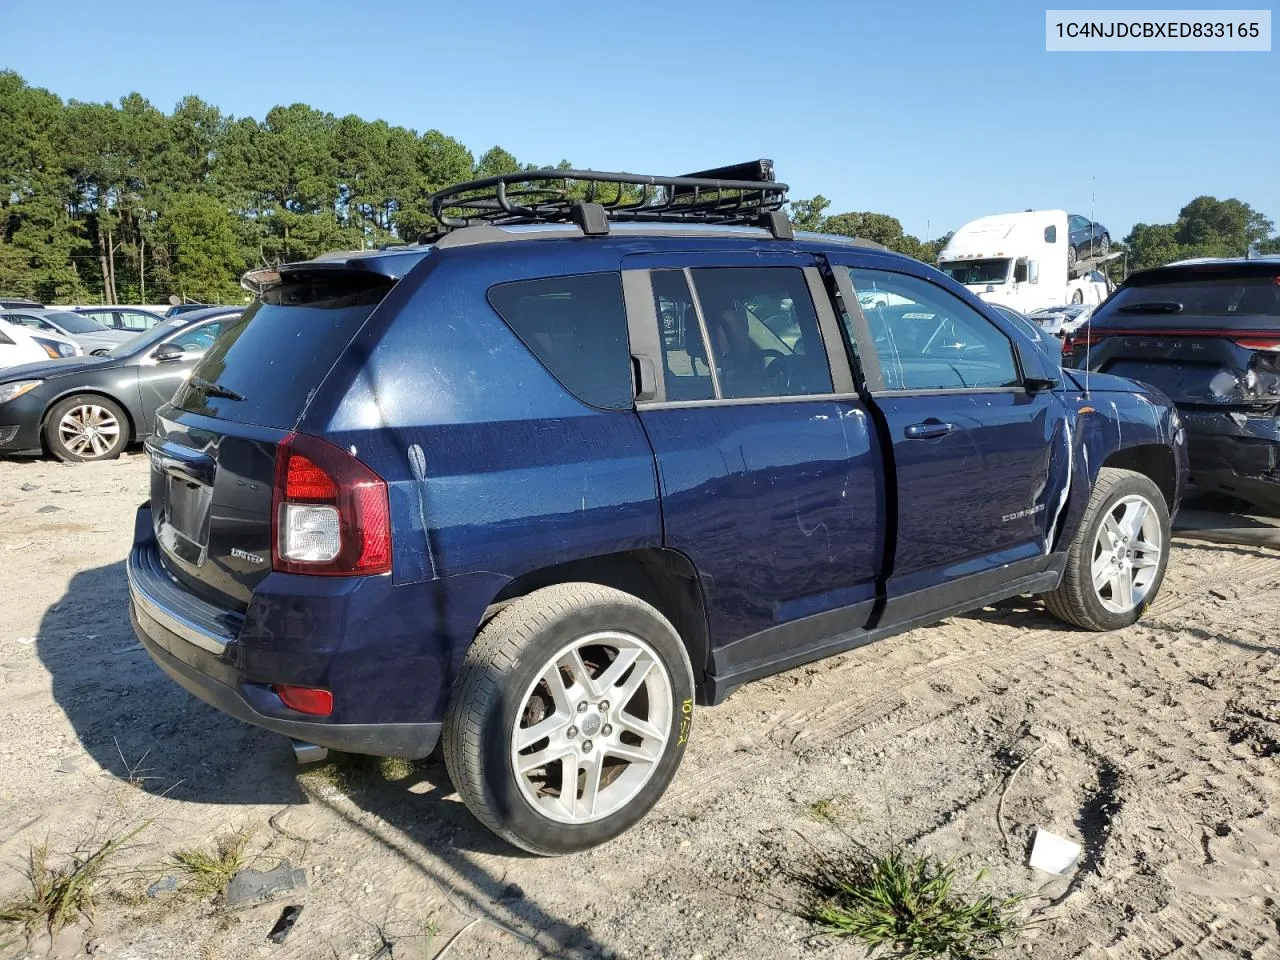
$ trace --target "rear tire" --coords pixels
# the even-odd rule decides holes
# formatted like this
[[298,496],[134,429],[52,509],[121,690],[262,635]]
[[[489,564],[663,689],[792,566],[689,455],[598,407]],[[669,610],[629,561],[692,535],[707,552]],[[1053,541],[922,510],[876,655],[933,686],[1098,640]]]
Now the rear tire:
[[1104,233],[1100,241],[1099,249],[1099,253],[1102,257],[1108,255],[1110,248],[1110,242],[1109,235],[1105,234]]
[[1049,612],[1063,621],[1095,632],[1121,629],[1136,622],[1157,597],[1167,567],[1170,539],[1170,517],[1162,492],[1147,476],[1129,471],[1105,467],[1101,469],[1079,530],[1069,549],[1065,574],[1058,588],[1043,597]]
[[485,826],[514,845],[536,854],[555,855],[585,850],[612,839],[640,821],[664,793],[683,757],[692,722],[693,674],[684,645],[672,624],[652,606],[622,591],[590,583],[570,583],[544,588],[511,602],[483,626],[467,654],[444,722],[444,756],[451,780],[469,809]]
[[1083,304],[1084,300],[1083,292],[1080,290],[1075,290],[1072,295],[1072,304]]
[[86,462],[115,459],[122,453],[130,438],[130,426],[126,414],[117,403],[101,395],[85,394],[68,397],[55,404],[47,413],[43,430],[47,448],[55,457],[65,462]]
[[1067,252],[1067,260],[1069,268],[1074,268],[1078,260],[1078,252],[1075,246],[1069,244]]

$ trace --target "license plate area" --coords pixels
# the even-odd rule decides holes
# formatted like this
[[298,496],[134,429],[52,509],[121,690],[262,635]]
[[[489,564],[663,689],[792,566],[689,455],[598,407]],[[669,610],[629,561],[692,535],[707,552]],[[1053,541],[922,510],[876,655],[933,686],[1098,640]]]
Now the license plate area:
[[207,558],[212,488],[162,471],[158,478],[163,494],[162,508],[155,513],[157,542],[173,557],[192,566],[202,566]]

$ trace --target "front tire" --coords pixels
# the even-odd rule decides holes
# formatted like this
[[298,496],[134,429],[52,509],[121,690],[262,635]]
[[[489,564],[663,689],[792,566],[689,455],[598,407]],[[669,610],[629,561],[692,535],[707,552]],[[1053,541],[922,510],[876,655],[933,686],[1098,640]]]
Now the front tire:
[[44,427],[44,435],[47,448],[55,457],[65,462],[90,462],[117,458],[127,445],[130,435],[129,421],[123,410],[116,402],[99,395],[87,394],[68,397],[55,404],[47,414]]
[[1078,252],[1076,246],[1068,244],[1067,259],[1069,269],[1070,268],[1074,268],[1078,260]]
[[1104,467],[1100,472],[1080,527],[1069,549],[1066,569],[1059,587],[1045,596],[1046,608],[1057,618],[1088,630],[1103,631],[1119,629],[1135,623],[1156,598],[1167,567],[1170,539],[1170,515],[1161,491],[1147,476],[1130,471]]
[[582,851],[610,840],[640,821],[664,793],[684,754],[692,723],[693,677],[686,649],[672,624],[654,607],[623,591],[588,583],[572,583],[543,588],[510,603],[485,624],[466,655],[445,720],[443,739],[446,764],[454,786],[477,819],[508,842],[536,854],[553,855]]
[[1110,246],[1110,236],[1104,233],[1100,241],[1099,252],[1101,256],[1106,256],[1109,254]]

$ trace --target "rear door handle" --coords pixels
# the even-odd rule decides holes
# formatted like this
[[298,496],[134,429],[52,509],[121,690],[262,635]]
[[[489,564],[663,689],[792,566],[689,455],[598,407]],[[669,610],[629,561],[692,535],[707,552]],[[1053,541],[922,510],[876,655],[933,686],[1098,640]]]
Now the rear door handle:
[[921,423],[913,424],[906,427],[904,432],[907,439],[934,439],[946,436],[953,432],[956,428],[954,424],[940,421],[932,418]]

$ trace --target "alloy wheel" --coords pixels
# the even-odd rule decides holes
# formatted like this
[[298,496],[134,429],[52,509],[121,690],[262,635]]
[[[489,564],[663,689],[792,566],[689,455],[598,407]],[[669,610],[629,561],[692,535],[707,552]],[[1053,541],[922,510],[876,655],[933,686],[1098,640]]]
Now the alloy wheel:
[[544,816],[561,823],[580,824],[599,820],[627,806],[649,781],[665,753],[673,719],[674,699],[672,682],[660,659],[646,642],[629,633],[607,631],[588,634],[568,644],[546,662],[524,694],[511,737],[511,767],[525,799]]
[[1103,607],[1112,613],[1127,614],[1144,602],[1158,575],[1163,544],[1159,518],[1148,499],[1138,495],[1130,495],[1116,502],[1106,514],[1095,538],[1092,555],[1091,573],[1094,590]]
[[58,426],[58,437],[67,451],[79,457],[97,457],[109,453],[120,442],[121,426],[117,418],[104,407],[97,404],[83,404],[71,408],[62,417]]

